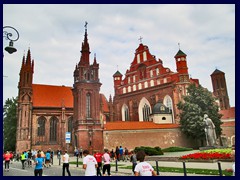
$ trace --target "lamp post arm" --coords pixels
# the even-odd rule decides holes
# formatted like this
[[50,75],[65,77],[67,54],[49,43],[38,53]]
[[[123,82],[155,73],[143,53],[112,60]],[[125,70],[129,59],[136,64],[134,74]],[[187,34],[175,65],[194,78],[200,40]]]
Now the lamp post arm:
[[[19,38],[19,32],[14,28],[10,26],[4,26],[3,29],[3,38],[4,37],[8,40],[13,41],[17,41]],[[17,38],[12,38],[13,34],[10,32],[8,32],[5,30],[4,29],[10,29],[14,30],[17,36],[15,37]]]

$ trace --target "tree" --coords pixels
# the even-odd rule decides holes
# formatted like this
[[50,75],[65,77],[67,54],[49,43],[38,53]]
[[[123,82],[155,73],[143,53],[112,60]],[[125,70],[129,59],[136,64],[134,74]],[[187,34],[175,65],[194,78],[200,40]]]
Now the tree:
[[5,104],[3,110],[3,135],[4,141],[3,139],[4,145],[4,151],[15,151],[16,140],[16,136],[17,118],[17,98],[8,99],[5,101]]
[[187,136],[197,140],[201,140],[202,144],[206,136],[205,137],[203,118],[204,114],[207,114],[209,117],[214,122],[217,138],[221,135],[222,130],[220,126],[222,123],[220,119],[223,116],[217,112],[219,108],[215,101],[216,100],[212,95],[212,93],[205,88],[204,88],[200,85],[196,86],[195,84],[190,84],[187,90],[188,95],[183,97],[184,101],[180,101],[177,105],[181,113],[180,114],[180,123],[182,132],[187,135]]

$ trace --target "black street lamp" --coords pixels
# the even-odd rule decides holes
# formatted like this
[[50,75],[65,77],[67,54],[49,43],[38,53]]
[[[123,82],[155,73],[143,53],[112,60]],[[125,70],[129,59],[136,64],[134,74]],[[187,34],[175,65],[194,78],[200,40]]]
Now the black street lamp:
[[[19,34],[18,31],[14,28],[10,26],[4,26],[3,28],[3,37],[4,37],[11,42],[9,42],[9,46],[8,46],[4,49],[10,54],[11,54],[17,51],[17,49],[13,47],[13,44],[15,40],[16,42],[19,38]],[[12,33],[5,30],[4,29],[10,29],[11,31],[13,30],[15,34],[16,32],[16,38],[12,37],[13,35]]]

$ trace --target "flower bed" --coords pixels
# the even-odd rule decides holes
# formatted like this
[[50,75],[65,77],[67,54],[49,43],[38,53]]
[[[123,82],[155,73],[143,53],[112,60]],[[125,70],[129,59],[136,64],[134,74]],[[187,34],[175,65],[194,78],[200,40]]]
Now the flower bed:
[[191,154],[181,156],[179,159],[182,160],[230,160],[232,159],[231,154],[231,152],[230,151],[215,149],[217,150],[210,150],[212,151],[206,150],[208,151],[199,152]]

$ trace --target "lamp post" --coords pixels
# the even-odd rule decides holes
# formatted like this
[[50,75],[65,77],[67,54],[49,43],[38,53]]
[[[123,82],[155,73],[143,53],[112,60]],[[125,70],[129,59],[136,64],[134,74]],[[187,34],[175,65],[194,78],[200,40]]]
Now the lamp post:
[[[4,26],[3,29],[3,37],[5,37],[5,39],[11,41],[9,42],[9,46],[8,46],[4,49],[10,54],[11,54],[17,51],[16,47],[15,49],[13,45],[15,40],[16,42],[19,38],[19,33],[16,29],[11,26]],[[16,35],[13,36],[13,33],[11,31],[13,31]],[[10,30],[10,31],[6,31],[9,30]]]

